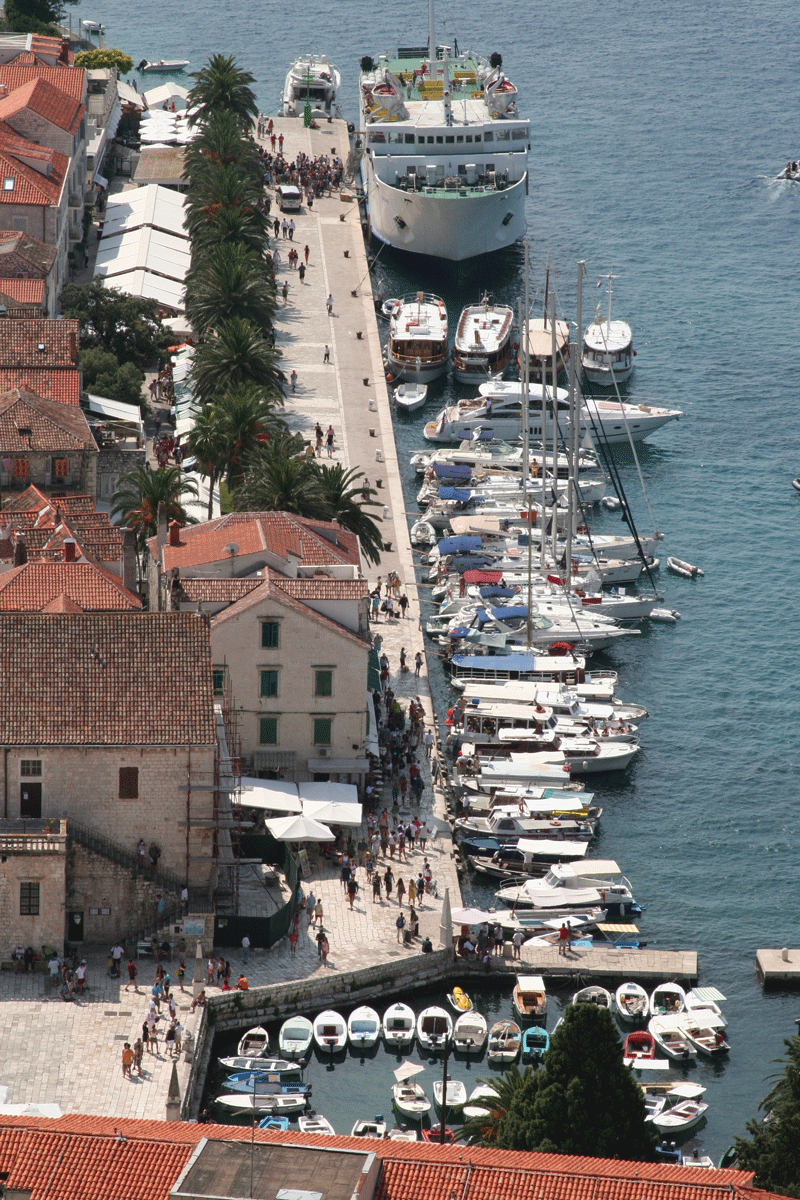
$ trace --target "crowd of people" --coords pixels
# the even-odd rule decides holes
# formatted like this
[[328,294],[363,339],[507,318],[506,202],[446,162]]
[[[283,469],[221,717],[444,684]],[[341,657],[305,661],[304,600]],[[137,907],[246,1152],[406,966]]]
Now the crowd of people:
[[298,187],[304,196],[309,207],[313,207],[313,200],[326,194],[330,195],[341,186],[344,167],[341,159],[337,156],[319,155],[312,158],[300,151],[292,162],[283,157],[283,136],[267,129],[263,135],[269,144],[269,149],[265,146],[258,148],[264,173],[264,184],[273,187],[283,184]]

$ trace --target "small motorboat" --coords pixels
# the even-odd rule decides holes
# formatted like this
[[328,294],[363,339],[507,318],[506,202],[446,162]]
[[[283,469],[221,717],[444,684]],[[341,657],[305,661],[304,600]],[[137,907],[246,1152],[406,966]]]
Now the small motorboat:
[[655,1055],[655,1040],[652,1034],[645,1030],[638,1030],[630,1032],[625,1039],[623,1053],[626,1065],[641,1059],[653,1059]]
[[223,1083],[223,1089],[228,1092],[254,1094],[258,1096],[267,1095],[296,1095],[311,1096],[312,1084],[297,1082],[283,1082],[279,1079],[271,1079],[267,1076],[261,1076],[253,1072],[240,1072],[227,1078]]
[[387,1137],[391,1140],[397,1141],[414,1142],[419,1141],[419,1134],[417,1130],[412,1130],[402,1127],[396,1127],[388,1131]]
[[255,1097],[250,1093],[235,1093],[218,1096],[213,1103],[229,1112],[246,1112],[252,1114],[265,1114],[292,1115],[301,1113],[306,1106],[307,1099],[305,1095],[279,1095],[257,1093]]
[[617,989],[615,995],[616,1012],[621,1020],[628,1023],[640,1025],[646,1022],[649,1012],[649,999],[646,991],[640,984],[631,981],[621,984]]
[[463,1116],[469,1120],[485,1116],[490,1113],[493,1102],[498,1099],[497,1091],[492,1085],[483,1083],[476,1086],[469,1095],[467,1102],[463,1108]]
[[544,982],[541,976],[535,975],[518,975],[513,992],[513,1006],[516,1014],[523,1021],[544,1024],[546,1020],[547,1010],[547,998]]
[[682,1062],[695,1056],[695,1048],[691,1043],[681,1022],[680,1014],[667,1014],[651,1018],[648,1024],[648,1030],[653,1036],[658,1048],[671,1058]]
[[[288,1130],[290,1122],[288,1117],[267,1116],[258,1122],[258,1127],[262,1129],[281,1131],[283,1132]],[[299,1121],[302,1121],[304,1118],[300,1116]]]
[[672,573],[688,579],[695,579],[704,576],[704,570],[685,561],[672,556],[667,556],[667,569]]
[[148,74],[173,74],[182,73],[189,64],[189,60],[163,60],[149,61],[143,58],[136,68],[137,72]]
[[383,300],[378,310],[380,318],[389,322],[396,307],[400,302],[398,298],[394,297],[390,297]]
[[730,1052],[730,1045],[726,1040],[723,1033],[725,1018],[717,1017],[709,1011],[704,1013],[700,1010],[692,1012],[687,1012],[681,1015],[681,1024],[685,1035],[696,1052],[700,1053],[709,1058],[717,1058]]
[[237,1051],[238,1057],[247,1058],[253,1058],[266,1057],[269,1052],[269,1034],[263,1027],[259,1026],[248,1030],[239,1041]]
[[410,1080],[395,1083],[392,1088],[393,1103],[398,1113],[409,1119],[417,1121],[430,1112],[432,1106],[422,1087]]
[[448,1076],[445,1093],[442,1080],[435,1080],[432,1086],[434,1101],[437,1108],[441,1110],[443,1106],[443,1094],[444,1096],[444,1105],[450,1114],[460,1113],[467,1101],[467,1093],[464,1083]]
[[429,1143],[439,1143],[443,1141],[446,1144],[454,1142],[454,1135],[452,1130],[446,1126],[444,1128],[444,1136],[442,1137],[441,1124],[436,1124],[427,1129],[422,1129],[421,1134],[422,1140]]
[[590,1003],[602,1008],[612,1011],[613,1004],[610,992],[598,985],[591,985],[579,990],[573,995],[570,1004]]
[[650,1012],[653,1017],[669,1014],[679,1014],[685,1010],[685,992],[681,986],[673,982],[667,982],[657,986],[652,993],[650,999]]
[[280,1054],[292,1059],[305,1060],[310,1054],[313,1038],[313,1025],[309,1019],[300,1015],[294,1015],[285,1021],[281,1027],[278,1036],[278,1047]]
[[473,1007],[472,1002],[468,994],[463,991],[460,987],[454,987],[452,992],[447,994],[448,1001],[453,1009],[460,1014],[469,1012]]
[[335,1131],[331,1123],[322,1115],[317,1114],[308,1116],[301,1115],[298,1119],[298,1125],[301,1132],[323,1135],[335,1135]]
[[708,1155],[701,1155],[697,1150],[688,1155],[682,1155],[681,1160],[681,1166],[705,1169],[714,1169],[715,1165],[713,1159]]
[[233,1056],[219,1058],[218,1061],[220,1066],[231,1072],[255,1072],[265,1075],[269,1074],[285,1079],[298,1078],[302,1075],[303,1063],[283,1059]]
[[676,610],[662,607],[656,607],[651,610],[648,618],[651,622],[675,625],[681,614]]
[[399,1049],[410,1047],[413,1043],[415,1035],[416,1021],[414,1012],[408,1005],[398,1002],[389,1007],[384,1014],[382,1024],[383,1037],[386,1045],[395,1047]]
[[522,1037],[520,1028],[515,1022],[508,1020],[502,1020],[495,1023],[490,1029],[487,1055],[489,1063],[506,1064],[513,1063],[520,1054]]
[[443,1045],[446,1038],[451,1038],[453,1031],[453,1023],[449,1014],[442,1007],[430,1006],[422,1011],[417,1020],[417,1036],[420,1047],[427,1050],[434,1051]]
[[651,1123],[662,1133],[667,1133],[673,1136],[680,1135],[697,1126],[703,1118],[709,1106],[700,1099],[704,1094],[706,1089],[700,1085],[680,1084],[670,1090],[656,1109],[646,1120]]
[[455,1022],[453,1033],[453,1049],[464,1054],[481,1054],[488,1036],[488,1023],[483,1015],[472,1009],[471,1011],[463,1013]]
[[352,1046],[361,1049],[369,1049],[375,1046],[380,1036],[381,1030],[381,1023],[377,1012],[366,1004],[355,1009],[350,1015],[347,1025],[348,1038]]
[[792,480],[792,486],[796,491],[800,492],[800,477],[797,477]]
[[549,1049],[550,1037],[546,1029],[542,1027],[533,1025],[528,1028],[523,1032],[522,1045],[522,1060],[543,1061]]
[[419,383],[405,382],[398,385],[394,391],[394,399],[398,409],[408,413],[414,412],[424,406],[427,398],[427,385]]
[[314,1039],[319,1049],[333,1054],[344,1050],[347,1042],[347,1025],[343,1017],[334,1010],[325,1010],[315,1017],[313,1024],[313,1033]]
[[387,1124],[381,1113],[370,1119],[361,1119],[356,1121],[352,1127],[350,1136],[355,1137],[382,1139],[387,1136]]

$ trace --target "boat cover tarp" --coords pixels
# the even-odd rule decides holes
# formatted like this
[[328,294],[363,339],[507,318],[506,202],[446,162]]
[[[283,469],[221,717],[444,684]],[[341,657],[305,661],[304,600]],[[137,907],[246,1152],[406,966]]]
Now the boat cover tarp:
[[467,464],[463,464],[442,462],[433,464],[434,473],[437,478],[441,478],[469,480],[472,473],[472,468]]
[[479,610],[477,616],[479,624],[483,624],[491,620],[495,619],[503,621],[516,618],[527,618],[528,612],[527,606],[502,606],[488,610],[485,609]]
[[508,587],[502,587],[498,585],[492,585],[480,588],[480,595],[483,599],[498,598],[509,598],[516,594],[519,589]]
[[460,502],[468,502],[473,495],[469,489],[446,486],[442,486],[439,490],[439,497],[443,500],[452,500]]
[[[541,655],[530,655],[520,652],[491,657],[470,655],[455,655],[452,660],[453,665],[460,669],[480,671],[490,670],[501,670],[505,672],[511,672],[518,671],[523,672],[537,670],[537,662],[541,661]],[[568,670],[571,666],[571,662],[563,669]]]
[[[471,556],[457,556],[453,558],[452,567],[456,573],[464,573],[466,579],[466,574],[474,570],[480,572],[486,565],[486,559],[471,554]],[[498,572],[498,580],[500,576]]]
[[502,572],[498,571],[491,571],[485,570],[473,569],[464,571],[464,580],[467,585],[478,584],[499,584],[502,577]]
[[441,555],[454,554],[469,554],[480,550],[482,545],[480,536],[471,536],[462,535],[439,539],[438,548]]

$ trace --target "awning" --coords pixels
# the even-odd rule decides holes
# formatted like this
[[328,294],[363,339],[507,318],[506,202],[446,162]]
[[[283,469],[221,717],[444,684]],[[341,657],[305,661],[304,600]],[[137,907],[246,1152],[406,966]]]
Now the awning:
[[446,486],[442,486],[439,490],[439,498],[445,500],[452,500],[460,502],[468,502],[471,498],[472,494],[469,489]]
[[333,801],[344,804],[359,804],[356,785],[331,782],[306,781],[298,785],[299,797],[302,802],[317,802],[322,801],[329,802]]
[[502,572],[498,571],[480,570],[469,570],[464,572],[464,580],[467,585],[484,583],[489,584],[499,584],[502,577]]
[[98,172],[95,172],[93,179],[93,181],[101,187],[107,189],[109,185],[108,179],[103,176]]
[[302,810],[296,784],[275,780],[264,780],[253,777],[242,777],[241,786],[241,805],[277,812],[292,813],[299,814]]
[[441,555],[454,554],[468,554],[481,551],[482,543],[480,536],[463,536],[448,537],[440,539],[438,543],[438,548]]
[[368,662],[368,670],[367,687],[368,691],[380,693],[381,689],[380,680],[380,665],[379,656],[377,648],[373,646],[369,651]]
[[438,478],[470,480],[472,472],[472,467],[466,464],[462,464],[445,462],[437,462],[433,464],[434,475]]
[[141,423],[141,414],[139,406],[129,404],[87,392],[89,411],[117,421],[124,422],[139,427]]
[[358,827],[362,824],[363,818],[362,807],[360,803],[346,803],[335,800],[318,799],[320,800],[304,800],[302,804],[303,814],[316,820],[332,825]]
[[365,758],[334,759],[330,758],[309,758],[307,763],[309,771],[315,774],[332,773],[366,774],[369,769],[369,761]]

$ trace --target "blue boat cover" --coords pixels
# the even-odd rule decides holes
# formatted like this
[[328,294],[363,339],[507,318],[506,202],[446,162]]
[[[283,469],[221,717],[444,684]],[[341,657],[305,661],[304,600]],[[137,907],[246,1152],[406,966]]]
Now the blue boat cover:
[[480,610],[477,615],[479,624],[485,623],[491,619],[495,619],[503,621],[514,618],[527,618],[528,612],[527,606],[503,606],[491,609],[488,611],[484,609]]
[[469,632],[469,628],[465,626],[460,626],[452,629],[449,635],[451,639],[459,639],[468,636]]
[[458,556],[454,557],[452,565],[455,573],[463,573],[473,570],[481,570],[485,568],[488,561],[487,558],[474,555],[469,556]]
[[468,464],[446,463],[433,463],[434,474],[438,478],[469,480],[472,473],[472,469]]
[[[474,655],[455,655],[452,660],[453,664],[460,669],[480,671],[485,670],[499,670],[511,672],[519,671],[524,672],[534,669],[536,659],[546,652],[540,649],[538,654],[529,655],[517,652],[492,656]],[[565,664],[564,670],[570,669],[569,665]]]
[[498,585],[482,587],[479,593],[483,599],[498,598],[509,598],[516,594],[516,589],[508,587],[502,587]]
[[439,498],[445,500],[454,500],[462,502],[466,502],[470,499],[472,494],[469,489],[460,488],[448,486],[441,486],[439,490]]
[[452,554],[471,554],[469,553],[480,551],[482,544],[481,537],[473,535],[461,535],[440,539],[438,543],[438,548],[441,555]]

